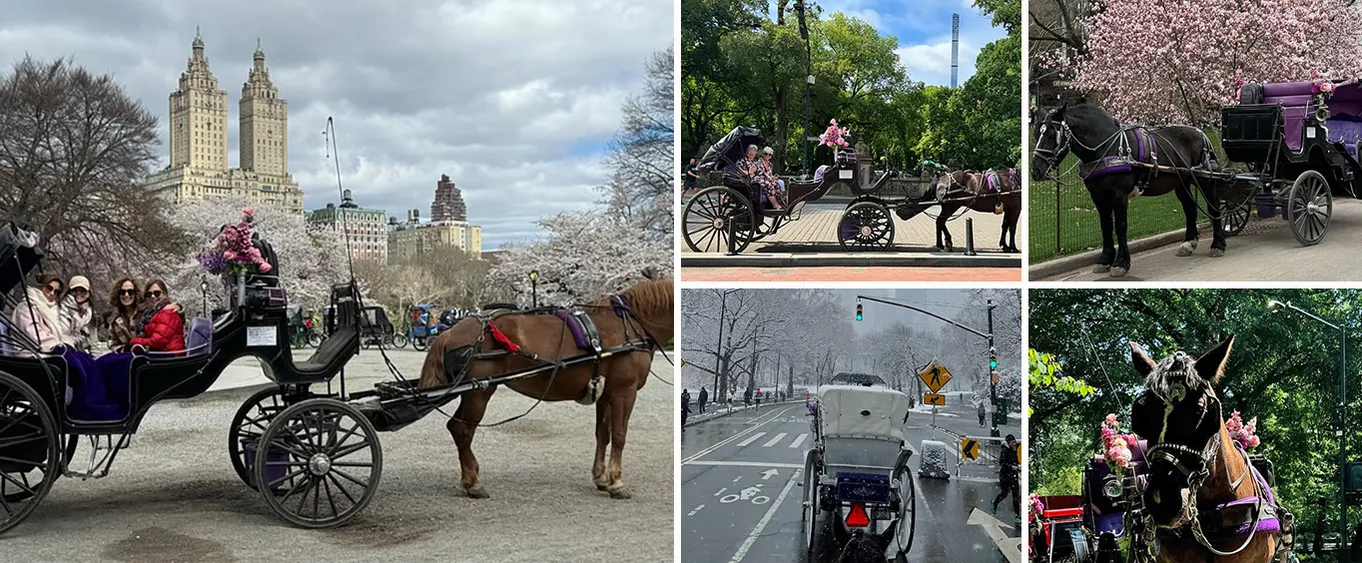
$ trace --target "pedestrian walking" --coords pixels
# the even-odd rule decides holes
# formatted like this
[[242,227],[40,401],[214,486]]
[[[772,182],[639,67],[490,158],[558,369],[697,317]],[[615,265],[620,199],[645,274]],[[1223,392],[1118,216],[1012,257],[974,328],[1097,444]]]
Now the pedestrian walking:
[[745,407],[750,407],[752,399],[752,390],[750,387],[745,390],[743,401]]
[[731,411],[733,407],[736,402],[736,391],[730,388],[730,392],[727,399],[728,409]]
[[1018,444],[1014,435],[1008,434],[1005,439],[1006,444],[999,456],[999,484],[1002,489],[1001,493],[994,499],[992,506],[992,513],[996,516],[999,503],[1010,495],[1013,499],[1014,513],[1016,517],[1016,523],[1020,525],[1020,502],[1019,481],[1020,463],[1017,449]]
[[981,428],[985,426],[986,416],[986,408],[982,400],[978,405],[978,417],[979,425]]
[[689,393],[688,389],[683,389],[681,396],[681,412],[682,432],[684,432],[690,410],[690,401],[691,397]]
[[699,413],[702,414],[705,412],[706,404],[708,401],[708,393],[705,387],[703,385],[699,393],[699,399],[697,404]]

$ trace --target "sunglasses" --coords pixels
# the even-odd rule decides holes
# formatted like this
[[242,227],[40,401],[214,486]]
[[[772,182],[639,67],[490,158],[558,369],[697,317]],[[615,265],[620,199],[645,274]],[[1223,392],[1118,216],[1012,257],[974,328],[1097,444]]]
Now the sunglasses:
[[120,289],[118,293],[121,296],[137,296],[137,289]]
[[159,290],[148,291],[145,295],[151,298],[160,298],[163,294],[163,292]]
[[53,293],[56,293],[61,291],[61,286],[56,286],[50,285],[46,287],[46,290]]

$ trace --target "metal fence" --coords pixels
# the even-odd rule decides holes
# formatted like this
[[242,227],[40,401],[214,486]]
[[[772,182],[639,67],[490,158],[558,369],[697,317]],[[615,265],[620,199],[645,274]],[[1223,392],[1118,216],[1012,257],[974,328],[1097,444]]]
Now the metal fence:
[[[1032,180],[1028,186],[1028,243],[1031,263],[1037,263],[1054,258],[1101,247],[1102,240],[1100,220],[1090,196],[1081,178],[1077,174],[1077,159],[1071,154],[1060,165],[1057,170],[1059,181],[1049,180],[1043,182]],[[1131,201],[1128,213],[1128,241],[1184,228],[1185,220],[1181,205],[1174,193],[1157,197],[1137,197]],[[1222,165],[1228,164],[1221,150],[1218,131],[1207,130]]]

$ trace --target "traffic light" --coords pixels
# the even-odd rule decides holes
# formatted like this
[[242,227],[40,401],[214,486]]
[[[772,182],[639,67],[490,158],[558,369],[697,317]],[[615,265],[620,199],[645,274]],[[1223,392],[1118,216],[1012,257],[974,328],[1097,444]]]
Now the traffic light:
[[863,305],[859,302],[856,307],[856,321],[863,321]]
[[989,356],[989,366],[991,371],[996,371],[998,365],[996,353],[996,349],[990,347]]

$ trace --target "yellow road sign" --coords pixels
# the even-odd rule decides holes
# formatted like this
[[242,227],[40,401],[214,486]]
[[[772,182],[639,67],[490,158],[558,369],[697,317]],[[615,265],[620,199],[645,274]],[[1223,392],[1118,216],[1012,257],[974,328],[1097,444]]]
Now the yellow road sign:
[[961,455],[963,460],[973,461],[977,460],[979,456],[979,442],[976,440],[968,438],[961,438]]
[[950,381],[952,377],[949,371],[941,364],[934,360],[925,366],[919,373],[920,378],[931,390],[934,394],[940,391],[943,386]]
[[939,406],[945,406],[946,402],[946,397],[944,395],[928,393],[924,395],[924,404]]

